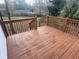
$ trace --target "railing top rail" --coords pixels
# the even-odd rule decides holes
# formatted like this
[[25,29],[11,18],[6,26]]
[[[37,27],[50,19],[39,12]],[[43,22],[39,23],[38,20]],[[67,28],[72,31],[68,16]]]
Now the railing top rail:
[[55,18],[67,20],[67,22],[79,23],[79,20],[77,19],[73,19],[61,17],[51,16],[46,16],[49,18]]
[[46,16],[49,18],[53,18],[64,19],[70,19],[68,18],[61,17],[55,16]]
[[75,23],[79,24],[79,20],[72,19],[68,19],[67,22],[70,23]]
[[25,21],[30,20],[34,20],[36,18],[34,17],[30,18],[22,19],[15,20],[12,20],[8,21],[10,20],[4,21],[0,20],[0,23],[4,23],[2,24],[8,23],[12,23]]

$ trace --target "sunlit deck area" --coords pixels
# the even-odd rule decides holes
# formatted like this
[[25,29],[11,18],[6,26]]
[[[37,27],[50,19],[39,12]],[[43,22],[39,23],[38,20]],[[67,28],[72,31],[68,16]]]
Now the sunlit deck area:
[[68,33],[66,33],[57,29],[53,27],[47,26],[41,26],[43,27],[38,27],[37,31],[36,29],[29,31],[28,31],[21,33],[12,35],[7,38],[8,48],[8,58],[11,59],[79,59],[79,38]]

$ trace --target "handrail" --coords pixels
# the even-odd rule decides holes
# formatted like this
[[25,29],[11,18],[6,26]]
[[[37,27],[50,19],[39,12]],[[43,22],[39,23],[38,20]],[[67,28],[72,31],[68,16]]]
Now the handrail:
[[70,23],[79,23],[79,20],[72,19],[68,19],[67,22]]
[[30,20],[35,19],[35,17],[31,18],[23,19],[13,20],[8,21],[10,20],[2,21],[1,22],[5,24],[6,23],[8,23],[19,22]]

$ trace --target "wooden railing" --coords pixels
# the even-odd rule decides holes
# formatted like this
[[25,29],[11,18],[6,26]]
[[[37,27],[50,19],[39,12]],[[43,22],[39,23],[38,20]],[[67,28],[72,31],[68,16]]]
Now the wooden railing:
[[[42,17],[42,19],[41,19],[39,24],[40,26],[45,25],[47,25],[53,27],[54,27],[67,33],[69,33],[76,36],[79,36],[79,20],[77,20],[66,18],[59,17],[49,16],[45,16],[47,17]],[[33,29],[37,29],[37,17],[32,17],[34,18],[24,19],[17,20],[7,21],[0,21],[1,24],[5,34],[7,36],[17,33],[25,32],[25,31]],[[27,25],[27,23],[28,23],[28,24]],[[42,24],[43,25],[41,25],[41,24]]]
[[[47,23],[46,24],[46,25],[56,28],[63,31],[67,33],[69,33],[76,36],[79,36],[79,20],[72,19],[60,17],[48,16],[44,17],[45,19],[42,20]],[[41,21],[40,24],[42,24]]]
[[18,33],[24,32],[28,30],[35,29],[37,28],[37,18],[35,17],[27,19],[14,20],[8,21],[0,21],[1,24],[3,29],[6,36],[6,37],[13,34]]
[[55,27],[56,28],[64,31],[64,29],[66,25],[67,18],[58,17],[50,16],[45,17],[47,18],[47,25],[52,26],[50,27]]
[[46,16],[44,16],[40,18],[39,21],[39,26],[42,26],[47,25],[47,20]]
[[68,18],[66,24],[65,28],[65,32],[69,33],[76,36],[79,36],[79,20],[69,19]]

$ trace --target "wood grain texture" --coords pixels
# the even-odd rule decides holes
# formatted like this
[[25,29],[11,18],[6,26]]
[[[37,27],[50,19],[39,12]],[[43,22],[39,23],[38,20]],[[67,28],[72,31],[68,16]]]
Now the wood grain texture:
[[8,47],[8,59],[79,59],[79,38],[71,35],[67,33],[61,31],[54,28],[52,28],[48,26],[41,26],[43,27],[39,27],[37,30],[33,30],[18,34],[13,35],[8,37],[7,39]]

